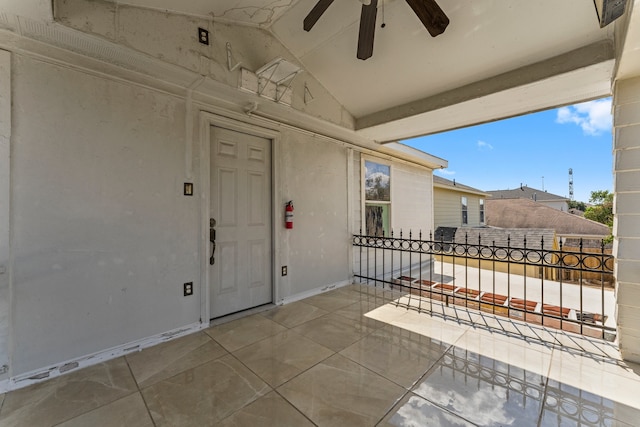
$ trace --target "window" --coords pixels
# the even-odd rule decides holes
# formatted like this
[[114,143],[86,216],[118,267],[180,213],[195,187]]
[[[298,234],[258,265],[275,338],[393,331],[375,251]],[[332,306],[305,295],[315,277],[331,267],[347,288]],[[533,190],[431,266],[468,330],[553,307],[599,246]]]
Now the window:
[[364,161],[364,199],[365,231],[368,236],[388,236],[390,229],[390,206],[391,202],[390,181],[390,166],[369,161]]
[[461,197],[462,217],[462,225],[467,225],[468,223],[468,202],[467,197],[462,196],[464,197]]
[[484,224],[485,222],[485,216],[484,203],[484,199],[480,199],[479,202],[479,210],[480,224]]

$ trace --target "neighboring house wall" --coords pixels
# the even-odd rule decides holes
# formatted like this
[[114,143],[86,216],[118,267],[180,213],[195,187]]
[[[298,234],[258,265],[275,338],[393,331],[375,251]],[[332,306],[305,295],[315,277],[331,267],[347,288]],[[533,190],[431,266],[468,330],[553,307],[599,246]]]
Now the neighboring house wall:
[[539,201],[539,203],[543,204],[550,207],[563,212],[568,212],[569,210],[568,203],[564,201]]
[[[438,227],[459,227],[468,226],[472,227],[484,225],[484,222],[480,222],[480,199],[484,200],[484,197],[468,193],[459,192],[441,188],[434,188],[434,230]],[[468,204],[468,224],[462,224],[462,211],[461,198],[466,196]]]
[[393,175],[394,180],[392,183],[392,200],[394,204],[392,208],[392,226],[395,232],[402,230],[405,234],[407,231],[428,233],[433,222],[433,209],[431,204],[432,196],[432,192],[431,177],[432,171],[403,164],[398,164]]
[[[202,206],[209,198],[203,171],[208,167],[202,130],[203,115],[232,118],[279,135],[273,150],[274,274],[274,303],[321,291],[324,286],[346,284],[352,279],[351,234],[361,226],[361,151],[369,158],[378,158],[372,150],[244,114],[241,92],[213,85],[206,94],[194,94],[158,79],[119,69],[67,52],[50,59],[20,50],[0,56],[0,118],[0,173],[12,173],[0,189],[0,201],[11,195],[11,281],[0,271],[0,365],[8,361],[10,377],[17,377],[71,360],[167,332],[197,327],[203,320],[207,281],[201,273],[209,255],[208,229]],[[433,221],[431,213],[431,169],[386,155],[378,155],[393,168],[392,227],[399,229],[428,229]],[[208,65],[230,82],[238,75],[227,72],[223,43],[230,39],[235,49],[258,38],[216,23],[219,62]],[[344,124],[352,119],[318,87],[315,103],[304,107],[301,90],[293,101],[310,114]],[[0,204],[0,267],[6,261],[8,205]],[[283,227],[283,208],[287,200],[293,200],[295,208],[294,230]],[[269,58],[288,53],[271,39],[266,49],[253,49]],[[173,16],[166,29],[179,32],[191,18]],[[194,282],[194,296],[182,296],[184,282]],[[183,196],[183,183],[194,183],[194,196]],[[288,276],[280,276],[281,265],[288,265]],[[166,15],[156,12],[143,15],[160,19]],[[260,59],[238,58],[261,66]],[[4,95],[12,92],[12,110]],[[10,133],[12,153],[9,158],[7,142]],[[121,22],[133,21],[139,10]]]

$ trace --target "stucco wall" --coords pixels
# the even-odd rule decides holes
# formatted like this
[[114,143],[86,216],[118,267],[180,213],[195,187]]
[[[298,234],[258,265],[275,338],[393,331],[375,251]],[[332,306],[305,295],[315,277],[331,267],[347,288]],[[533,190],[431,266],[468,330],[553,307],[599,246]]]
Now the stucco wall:
[[[234,88],[238,86],[240,68],[230,71],[227,62],[227,43],[230,44],[233,64],[254,72],[278,56],[293,62],[298,62],[289,51],[266,30],[249,26],[227,24],[211,20],[125,5],[103,0],[55,0],[55,19],[64,25],[127,47],[171,64],[176,65]],[[354,119],[312,75],[304,73],[292,82],[293,95],[292,106],[296,109],[316,117],[350,128],[354,128]],[[210,30],[210,45],[198,43],[198,27]],[[314,101],[306,104],[304,99],[305,84]]]
[[[347,197],[347,149],[334,143],[290,130],[284,129],[282,135],[281,181],[283,197],[294,202],[294,229],[288,230],[284,229],[282,215],[276,219],[276,229],[285,249],[282,262],[289,265],[287,278],[282,280],[280,296],[284,298],[316,289],[322,286],[347,281],[351,274],[348,257],[350,242],[348,230]],[[282,201],[279,212],[285,207]]]
[[[198,194],[199,180],[185,177],[185,100],[143,87],[19,55],[14,55],[14,116],[11,188],[13,217],[13,353],[11,374],[17,375],[197,322],[200,318],[200,290],[196,285],[194,297],[182,297],[182,282],[200,283],[200,198],[182,196],[183,182],[193,180]],[[348,196],[349,149],[345,145],[283,127],[279,131],[280,157],[276,160],[281,198],[295,201],[295,229],[285,230],[277,217],[275,235],[282,252],[281,261],[289,266],[289,276],[276,279],[280,298],[286,298],[312,291],[328,284],[344,282],[351,278]],[[394,170],[394,226],[406,228],[429,228],[429,170],[392,163]],[[193,177],[199,177],[198,150],[194,150]],[[352,199],[359,199],[359,185]]]
[[[0,174],[8,175],[0,187],[0,238],[11,231],[12,240],[1,238],[0,259],[7,258],[11,277],[0,275],[0,367],[6,359],[10,366],[9,375],[13,377],[200,322],[205,299],[201,293],[201,266],[208,229],[201,229],[204,183],[200,182],[202,165],[199,111],[231,116],[255,125],[263,125],[278,133],[278,149],[274,157],[276,191],[274,242],[277,249],[275,271],[276,297],[283,299],[318,291],[325,285],[348,282],[352,274],[350,227],[360,222],[360,151],[348,144],[242,114],[243,104],[225,94],[200,94],[196,102],[185,92],[148,77],[143,80],[126,71],[109,77],[105,67],[69,53],[51,56],[31,54],[27,49],[0,56]],[[386,156],[394,168],[394,228],[430,228],[430,169],[402,164]],[[273,39],[264,47],[251,46],[250,60],[245,45],[257,38],[230,26],[216,25],[215,56],[201,56],[199,51],[185,53],[186,57],[170,56],[168,61],[182,61],[187,69],[193,56],[206,58],[211,75],[232,87],[237,75],[226,70],[225,42],[231,39],[237,59],[254,65],[288,53]],[[312,115],[349,127],[352,118],[344,115],[343,108],[318,88],[315,102],[304,106],[301,90],[295,91],[294,106]],[[111,35],[112,23],[99,8],[71,9],[87,14],[86,30],[105,32],[103,36],[137,49],[163,40],[129,41],[121,28]],[[281,217],[286,200],[295,201],[295,229],[284,230]],[[175,27],[192,21],[182,16],[176,22],[155,11],[148,18]],[[183,182],[194,182],[195,196],[183,196]],[[183,297],[183,282],[194,282],[194,296]],[[280,277],[279,265],[288,265],[288,276]],[[116,21],[125,26],[132,15]],[[311,77],[302,83],[316,84]]]
[[184,176],[184,101],[146,89],[16,55],[14,63],[14,124],[12,140],[13,278],[13,332],[14,346],[13,373],[17,374],[199,321],[199,297],[182,298],[182,282],[198,281],[198,201],[181,195]]

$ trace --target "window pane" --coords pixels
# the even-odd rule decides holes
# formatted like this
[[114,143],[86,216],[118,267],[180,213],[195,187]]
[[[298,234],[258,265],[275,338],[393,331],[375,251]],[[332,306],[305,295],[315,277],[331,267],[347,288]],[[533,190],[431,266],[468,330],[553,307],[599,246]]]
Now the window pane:
[[365,213],[366,235],[381,237],[388,236],[389,226],[389,205],[381,205],[367,204],[365,207]]
[[367,161],[365,161],[365,199],[375,201],[390,201],[390,166]]

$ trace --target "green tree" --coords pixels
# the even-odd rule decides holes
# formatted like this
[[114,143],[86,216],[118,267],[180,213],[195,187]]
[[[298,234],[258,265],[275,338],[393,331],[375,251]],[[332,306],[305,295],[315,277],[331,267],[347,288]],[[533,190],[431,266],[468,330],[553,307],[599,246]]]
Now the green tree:
[[583,212],[585,212],[587,208],[587,206],[585,202],[576,201],[570,200],[568,203],[569,208],[574,208],[579,210]]
[[606,190],[591,191],[590,203],[594,205],[586,209],[584,216],[585,218],[605,224],[612,228],[613,222],[613,194]]

